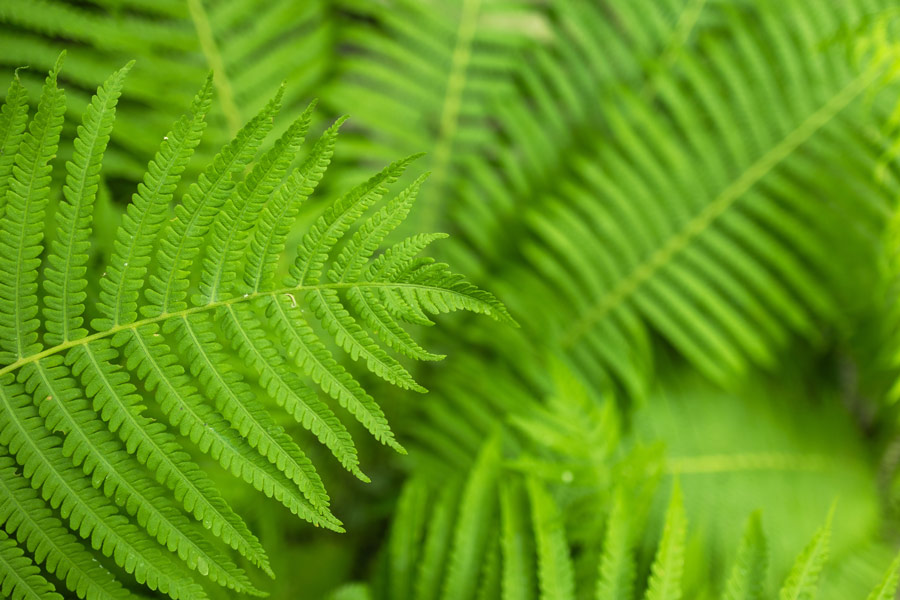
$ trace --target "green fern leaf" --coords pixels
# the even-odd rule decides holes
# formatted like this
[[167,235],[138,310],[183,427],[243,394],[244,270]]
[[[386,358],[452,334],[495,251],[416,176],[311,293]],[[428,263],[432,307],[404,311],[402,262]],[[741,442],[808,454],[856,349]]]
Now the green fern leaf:
[[165,239],[175,242],[161,245],[158,255],[158,273],[150,276],[151,288],[147,290],[147,297],[155,311],[148,311],[148,315],[184,310],[190,264],[200,251],[203,239],[218,213],[229,199],[236,183],[235,179],[251,161],[256,151],[274,124],[274,119],[280,108],[284,90],[283,86],[258,115],[246,124],[237,134],[213,159],[207,168],[200,176],[198,182],[191,185],[181,204],[175,207],[176,218],[168,223]]
[[480,578],[476,599],[479,600],[489,600],[498,598],[501,594],[501,569],[500,564],[501,558],[500,543],[498,538],[494,538],[491,542],[481,569]]
[[521,489],[519,480],[503,480],[500,489],[500,502],[502,522],[502,534],[501,547],[503,563],[502,584],[502,600],[528,600],[534,597],[533,590],[535,586],[534,575],[537,570],[534,563],[534,548],[528,533],[529,527],[525,502],[527,498]]
[[679,600],[682,596],[681,582],[684,565],[684,556],[686,529],[687,525],[680,483],[676,480],[666,514],[665,523],[662,535],[653,564],[644,600]]
[[397,361],[376,344],[350,313],[344,308],[337,291],[333,289],[325,290],[317,289],[307,294],[306,301],[321,324],[335,339],[336,343],[354,360],[363,358],[368,369],[385,380],[402,388],[423,392],[427,391],[416,383],[406,369]]
[[[273,575],[263,546],[182,444],[187,440],[232,474],[315,525],[343,532],[317,471],[301,446],[280,426],[265,402],[269,399],[317,437],[347,470],[366,482],[353,439],[329,406],[317,397],[313,383],[348,409],[376,438],[402,452],[377,402],[331,353],[329,342],[342,347],[374,373],[402,387],[418,389],[404,367],[373,340],[381,327],[390,330],[388,348],[433,360],[397,323],[398,313],[468,309],[502,319],[506,311],[493,297],[415,254],[439,236],[418,238],[372,259],[387,234],[407,215],[420,181],[347,233],[411,162],[401,160],[342,197],[307,232],[284,288],[272,285],[277,264],[302,202],[315,190],[330,162],[342,118],[324,133],[300,167],[289,171],[311,122],[312,104],[245,175],[282,102],[283,89],[217,155],[169,216],[171,201],[204,130],[214,84],[211,76],[195,97],[190,110],[166,135],[122,218],[96,299],[89,299],[88,258],[104,153],[129,64],[101,85],[84,114],[57,213],[57,236],[42,262],[43,216],[50,194],[50,168],[63,120],[63,95],[55,83],[62,56],[44,85],[38,111],[26,131],[25,93],[16,79],[0,116],[3,145],[16,145],[12,166],[2,162],[4,187],[0,272],[0,447],[23,468],[24,479],[11,482],[12,462],[0,460],[0,486],[8,496],[0,508],[7,530],[71,591],[88,598],[117,598],[123,587],[86,559],[91,552],[67,533],[61,522],[141,584],[177,599],[203,599],[206,593],[193,579],[196,573],[236,593],[261,594],[248,577],[195,521],[264,572]],[[450,520],[432,531],[422,556],[430,571],[423,584],[438,592],[440,530],[449,535]],[[250,368],[239,371],[232,365],[223,341]],[[303,314],[308,308],[323,326],[315,329]],[[36,284],[43,265],[45,294]],[[158,413],[144,406],[145,399],[156,401]],[[490,579],[499,586],[499,561]],[[84,325],[85,314],[100,314]],[[161,412],[167,425],[152,418]],[[322,274],[327,261],[336,266]]]
[[138,291],[143,283],[155,237],[162,227],[167,214],[168,205],[194,150],[199,143],[205,126],[205,117],[211,106],[212,78],[211,73],[193,101],[190,116],[184,115],[163,139],[158,152],[148,166],[147,173],[123,216],[123,221],[116,234],[115,251],[106,272],[108,276],[102,279],[98,308],[104,317],[91,324],[95,329],[105,330],[132,323],[137,317]]
[[[222,467],[267,495],[281,502],[294,514],[317,525],[327,526],[293,482],[280,470],[252,447],[247,440],[229,425],[224,417],[207,403],[188,382],[184,369],[178,363],[178,358],[163,341],[158,327],[149,325],[135,332],[125,349],[129,362],[144,374],[144,380],[149,389],[157,391],[157,399],[173,427],[177,428],[203,451],[217,458]],[[182,344],[190,344],[189,336],[181,334]],[[336,521],[330,526],[342,532]],[[178,322],[170,326],[177,330]],[[188,353],[187,348],[183,346],[182,351]]]
[[25,131],[28,119],[27,92],[20,82],[17,70],[8,90],[5,101],[0,112],[0,206],[2,215],[6,205],[6,194],[9,187],[10,177],[15,161],[16,154]]
[[318,219],[310,230],[304,237],[295,262],[292,266],[286,285],[291,287],[303,284],[313,285],[318,283],[330,251],[355,221],[387,192],[387,186],[396,181],[413,161],[422,155],[417,154],[393,163],[364,183],[357,186],[343,196]]
[[575,600],[575,587],[573,570],[561,514],[552,497],[535,478],[528,478],[527,485],[532,511],[532,516],[536,540],[539,570],[540,596],[541,600]]
[[[222,117],[210,121],[208,136],[213,143],[201,145],[197,151],[204,163],[188,171],[200,172],[217,149],[240,129],[241,124],[269,99],[269,92],[285,81],[284,106],[291,114],[302,111],[312,92],[325,86],[323,78],[331,70],[334,16],[326,4],[317,0],[300,4],[287,0],[274,0],[263,5],[245,0],[222,4],[192,0],[188,2],[132,2],[122,5],[83,5],[60,0],[8,0],[0,13],[0,54],[4,67],[27,64],[39,73],[50,69],[62,43],[77,44],[79,51],[69,58],[67,86],[73,97],[88,98],[97,78],[121,66],[123,56],[137,59],[119,110],[122,117],[111,138],[105,170],[113,178],[138,181],[143,173],[139,157],[151,156],[159,144],[158,134],[170,125],[167,115],[175,114],[190,102],[195,87],[209,69],[215,72],[214,84]],[[73,127],[81,120],[81,105],[68,116]],[[31,84],[27,72],[23,79],[26,89]],[[256,26],[246,27],[251,18]]]
[[206,304],[216,301],[223,294],[230,291],[232,283],[238,274],[238,265],[243,259],[256,225],[262,214],[266,199],[275,193],[307,133],[315,103],[311,103],[301,116],[297,118],[271,149],[261,159],[251,171],[244,182],[240,183],[222,209],[217,214],[212,227],[214,242],[208,246],[208,255],[204,259],[200,283],[201,291],[200,302]]
[[400,452],[405,453],[404,449],[396,440],[388,424],[383,412],[371,396],[367,394],[354,378],[336,361],[330,351],[316,334],[303,315],[303,309],[299,308],[291,298],[270,298],[266,308],[268,317],[275,320],[280,327],[282,338],[289,354],[300,368],[328,394],[334,398],[355,417],[376,439]]
[[723,600],[762,600],[764,596],[765,573],[767,562],[767,551],[766,542],[762,528],[760,513],[752,514],[749,520],[739,547],[736,559],[723,595]]
[[[310,293],[309,303],[319,319],[335,338],[338,344],[353,358],[364,358],[369,370],[401,388],[425,392],[426,390],[417,384],[403,366],[380,348],[342,305],[335,290],[316,290]],[[329,275],[331,279],[339,283],[357,280],[365,264],[387,235],[403,221],[410,211],[425,176],[422,176],[380,211],[368,219],[352,237],[338,256]]]
[[74,470],[69,460],[63,456],[56,439],[49,436],[24,390],[7,375],[0,382],[0,399],[5,407],[0,417],[0,441],[15,457],[35,487],[40,487],[42,496],[83,537],[90,537],[93,545],[115,560],[116,564],[135,576],[137,581],[167,594],[174,599],[205,597],[198,585],[190,580],[179,565],[168,559],[145,533],[135,527],[111,505],[101,493],[92,487],[90,481]]
[[635,567],[630,538],[631,533],[630,522],[626,509],[623,491],[617,490],[607,521],[596,591],[596,600],[612,600],[632,597],[635,577]]
[[87,333],[82,326],[86,283],[85,275],[94,203],[98,189],[102,160],[113,126],[116,105],[126,76],[132,66],[133,61],[115,73],[101,86],[84,115],[75,144],[73,159],[67,165],[66,184],[63,189],[64,201],[56,208],[57,234],[47,258],[46,278],[44,285],[46,293],[44,312],[48,332],[46,338],[48,344],[63,344],[70,340],[83,338]]
[[295,420],[313,433],[329,449],[345,468],[367,483],[369,478],[359,469],[359,461],[356,448],[347,430],[330,408],[317,398],[317,394],[289,370],[284,360],[267,337],[265,332],[252,311],[239,306],[230,306],[225,309],[228,314],[225,325],[231,335],[234,345],[243,358],[253,365],[260,374],[260,382],[267,388],[278,404],[294,416]]
[[500,467],[500,439],[496,435],[484,445],[470,474],[459,502],[459,509],[441,597],[445,600],[453,600],[475,597],[479,568],[488,550],[489,534],[491,530],[489,524],[495,511],[496,494],[495,488],[498,471]]
[[3,596],[12,600],[62,600],[62,596],[57,593],[52,585],[41,575],[39,570],[25,554],[6,533],[0,531],[0,592]]
[[[15,157],[15,168],[11,169],[7,179],[7,194],[0,202],[4,208],[0,231],[0,353],[5,364],[39,351],[37,309],[37,278],[42,246],[44,212],[50,195],[50,161],[56,151],[64,114],[64,92],[57,87],[57,76],[65,56],[64,52],[46,79],[37,112],[24,135]],[[9,117],[16,121],[16,114]]]
[[139,461],[153,471],[158,482],[166,485],[195,517],[202,522],[208,522],[213,532],[263,570],[271,573],[267,557],[258,540],[234,511],[223,499],[208,477],[188,457],[175,438],[161,424],[152,422],[141,414],[143,408],[135,388],[128,380],[128,374],[113,363],[118,354],[104,338],[97,342],[73,348],[66,357],[73,373],[80,376],[87,395],[93,398],[94,409],[120,438],[130,453],[134,453]]
[[48,430],[66,433],[61,450],[95,482],[102,482],[102,490],[105,495],[136,518],[141,526],[155,532],[156,539],[163,545],[173,549],[188,566],[229,588],[258,594],[244,573],[194,529],[192,525],[174,505],[142,473],[139,465],[121,446],[105,428],[92,419],[93,412],[78,393],[77,384],[66,376],[59,357],[52,357],[23,367],[23,372],[28,378],[25,389],[35,397],[40,398],[39,411],[44,418]]
[[60,581],[65,581],[67,588],[77,593],[79,597],[89,600],[110,600],[128,598],[128,593],[115,579],[111,573],[97,563],[93,558],[62,525],[33,489],[28,486],[26,480],[16,473],[15,462],[4,456],[0,461],[0,497],[3,501],[0,510],[0,521],[22,546],[32,554],[38,562],[46,563]]
[[438,361],[444,359],[445,355],[434,354],[422,348],[378,300],[370,289],[353,288],[347,291],[348,301],[366,325],[390,348],[414,360],[431,361]]
[[819,583],[819,577],[827,560],[834,509],[833,508],[824,527],[820,529],[795,561],[779,593],[779,600],[812,600],[815,596]]
[[[404,310],[398,310],[398,303],[403,302],[392,294],[382,294],[376,289],[355,288],[348,291],[348,299],[369,327],[373,328],[388,346],[405,355],[418,360],[441,360],[444,356],[430,353],[419,346],[397,321],[397,317],[402,319],[409,314]],[[391,271],[395,264],[403,264],[411,260],[435,240],[447,238],[446,234],[422,234],[403,241],[385,250],[383,254],[374,260],[362,275],[364,280],[373,281]],[[434,323],[424,315],[417,315],[407,321],[430,326]],[[413,310],[403,303],[403,309]]]
[[882,580],[877,587],[873,589],[867,600],[892,600],[896,598],[898,587],[900,583],[900,556],[891,563]]
[[227,369],[225,360],[206,315],[202,314],[191,318],[185,318],[183,332],[191,344],[187,346],[187,353],[190,357],[192,371],[215,400],[217,408],[236,430],[283,472],[289,479],[293,480],[318,512],[333,520],[328,509],[329,500],[319,477],[308,458],[290,437],[273,420],[271,416],[256,400],[253,392],[237,372]]
[[457,482],[451,482],[444,486],[437,498],[435,505],[428,518],[421,558],[418,563],[417,574],[414,585],[414,597],[418,600],[434,600],[439,598],[442,579],[448,560],[447,560],[452,544],[454,519],[461,491]]
[[397,600],[405,600],[411,597],[416,566],[418,562],[420,547],[427,516],[428,490],[423,481],[413,480],[404,486],[400,496],[391,529],[389,546],[390,570],[389,574],[391,597]]
[[279,257],[284,249],[285,240],[302,204],[316,189],[331,161],[339,129],[347,118],[343,116],[324,132],[310,152],[303,165],[294,171],[289,179],[277,195],[274,195],[266,205],[258,227],[254,231],[254,236],[247,259],[247,265],[244,275],[244,283],[251,292],[257,292],[270,286],[275,276],[275,268]]

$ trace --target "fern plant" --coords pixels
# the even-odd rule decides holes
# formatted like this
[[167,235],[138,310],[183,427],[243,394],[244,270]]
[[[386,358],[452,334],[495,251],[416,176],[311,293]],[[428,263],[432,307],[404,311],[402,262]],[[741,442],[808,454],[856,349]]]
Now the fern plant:
[[[474,361],[459,360],[434,386],[441,401],[423,407],[410,443],[410,476],[392,516],[391,532],[369,581],[372,598],[409,598],[502,597],[494,579],[511,560],[515,573],[501,579],[510,597],[540,597],[536,548],[554,536],[535,533],[528,499],[532,493],[550,497],[553,517],[541,517],[562,531],[565,542],[549,542],[564,559],[547,577],[555,581],[566,563],[563,589],[573,588],[575,598],[593,598],[604,549],[628,541],[628,549],[616,554],[633,556],[633,568],[618,575],[607,573],[602,586],[611,598],[642,598],[652,558],[647,539],[656,540],[663,518],[653,496],[661,478],[678,477],[685,494],[685,513],[691,532],[677,584],[664,583],[691,598],[719,598],[727,586],[742,521],[749,512],[760,510],[768,534],[766,570],[758,583],[762,590],[775,590],[782,585],[800,548],[836,497],[839,503],[832,544],[834,559],[821,580],[819,598],[856,597],[876,582],[876,571],[888,566],[893,540],[879,514],[879,498],[873,486],[867,454],[834,391],[800,389],[785,376],[769,385],[755,384],[739,394],[726,394],[698,378],[666,377],[640,410],[624,412],[610,398],[598,399],[570,372],[547,357],[523,364],[526,373],[554,374],[550,382],[494,369],[492,382],[477,381]],[[808,414],[816,410],[816,430],[810,431]],[[501,438],[486,447],[483,440],[499,433]],[[534,398],[542,388],[550,392],[541,400]]]
[[[272,0],[8,0],[0,3],[0,65],[20,68],[0,115],[0,596],[113,598],[141,594],[220,599],[270,592],[274,598],[358,599],[637,598],[855,598],[896,596],[898,420],[885,391],[897,378],[896,294],[882,307],[874,260],[898,195],[897,10],[890,0],[511,0]],[[517,331],[496,301],[417,253],[427,246],[509,301],[524,327]],[[449,335],[431,325],[431,313],[457,308],[489,313],[498,323],[460,314]],[[319,126],[310,109],[295,120],[314,86],[329,119],[350,110],[354,120]],[[370,448],[401,441],[410,453],[379,461]],[[455,235],[450,243],[428,246],[439,234],[404,236],[434,224]],[[421,150],[430,154],[398,161],[361,185],[376,163]],[[98,82],[130,56],[139,61],[107,82],[90,101]],[[422,180],[411,161],[434,172],[412,212]],[[432,402],[386,391],[432,389]],[[56,57],[66,45],[74,51],[61,72]],[[193,97],[192,111],[159,138]],[[896,283],[897,265],[891,261],[883,279]],[[120,191],[140,184],[130,206]],[[836,496],[834,515],[814,534]],[[122,211],[120,229],[103,215]],[[343,423],[336,403],[357,417]],[[205,71],[215,76],[194,96]]]
[[[768,558],[767,543],[759,512],[750,515],[721,590],[710,594],[711,582],[704,582],[703,591],[686,592],[684,579],[690,560],[687,518],[681,488],[676,479],[654,550],[645,554],[640,541],[647,529],[634,509],[641,501],[619,490],[605,515],[604,530],[597,554],[579,548],[593,559],[586,577],[580,577],[560,505],[545,484],[533,477],[502,473],[498,443],[487,443],[472,469],[458,499],[444,493],[437,495],[420,481],[411,480],[401,497],[384,557],[386,567],[379,572],[388,582],[376,581],[371,590],[373,599],[482,598],[561,600],[580,598],[603,600],[639,598],[646,600],[678,600],[688,597],[720,598],[724,600],[758,600],[773,597],[766,588]],[[817,597],[828,559],[832,515],[795,559],[777,592],[779,600],[797,600]],[[895,598],[900,577],[900,557],[891,563],[880,580],[868,582],[874,587],[869,598]],[[471,545],[482,543],[483,560],[477,560]],[[445,521],[454,504],[459,506],[458,514]],[[449,560],[434,551],[449,547]],[[641,564],[646,558],[652,559],[644,571]],[[440,562],[449,563],[443,571]]]
[[[56,83],[64,53],[46,78],[36,112],[29,122],[27,95],[16,73],[2,109],[0,167],[0,274],[0,418],[2,521],[7,533],[0,550],[4,594],[17,598],[56,598],[46,573],[83,599],[126,597],[118,579],[122,570],[142,584],[176,598],[204,598],[194,573],[237,592],[261,594],[210,534],[271,576],[269,561],[259,541],[189,454],[199,450],[226,470],[316,526],[342,531],[320,477],[303,449],[275,422],[266,397],[313,434],[349,472],[366,481],[352,438],[320,392],[348,411],[379,441],[403,453],[380,407],[335,354],[342,351],[375,375],[402,388],[423,391],[400,362],[380,344],[413,359],[435,360],[406,331],[401,323],[432,324],[427,315],[466,309],[513,323],[505,309],[493,296],[471,285],[445,265],[418,255],[441,234],[417,234],[376,253],[389,233],[406,217],[425,177],[421,177],[380,208],[373,208],[416,157],[399,160],[337,199],[308,229],[282,283],[276,277],[286,237],[303,201],[314,192],[331,160],[342,118],[324,132],[297,167],[293,166],[313,117],[311,104],[254,163],[254,158],[272,128],[284,96],[280,92],[221,149],[173,209],[170,205],[176,188],[203,133],[214,87],[211,75],[161,143],[123,216],[96,298],[87,298],[86,266],[91,246],[92,211],[117,102],[131,63],[114,73],[98,90],[85,111],[50,226],[51,172],[65,111],[65,93]],[[251,373],[233,368],[226,358],[227,347],[238,353]],[[153,411],[144,406],[144,397],[157,401]],[[97,562],[90,548],[110,560]],[[45,248],[44,229],[53,231]]]

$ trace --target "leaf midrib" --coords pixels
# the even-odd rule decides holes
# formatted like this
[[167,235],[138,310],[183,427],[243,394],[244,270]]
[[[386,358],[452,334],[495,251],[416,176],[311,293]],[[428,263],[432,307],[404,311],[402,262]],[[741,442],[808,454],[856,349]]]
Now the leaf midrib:
[[453,294],[456,292],[441,287],[401,282],[385,282],[369,281],[350,283],[329,283],[286,287],[270,291],[250,293],[173,312],[168,312],[152,317],[136,320],[131,323],[118,325],[104,331],[94,333],[83,338],[56,345],[40,352],[20,359],[0,369],[0,376],[16,370],[25,365],[58,353],[102,339],[113,336],[121,332],[134,330],[147,325],[206,311],[243,302],[249,302],[257,299],[309,290],[326,289],[341,289],[379,287],[394,287],[408,289],[420,289]]

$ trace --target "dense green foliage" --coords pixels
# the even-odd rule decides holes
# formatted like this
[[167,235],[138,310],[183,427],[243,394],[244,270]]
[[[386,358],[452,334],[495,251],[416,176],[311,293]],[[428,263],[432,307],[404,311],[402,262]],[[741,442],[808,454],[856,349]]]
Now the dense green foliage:
[[900,14],[890,0],[381,0],[87,0],[1,0],[0,62],[11,81],[0,116],[0,594],[14,598],[328,598],[332,600],[889,599],[897,595],[900,482],[900,211],[900,45]]

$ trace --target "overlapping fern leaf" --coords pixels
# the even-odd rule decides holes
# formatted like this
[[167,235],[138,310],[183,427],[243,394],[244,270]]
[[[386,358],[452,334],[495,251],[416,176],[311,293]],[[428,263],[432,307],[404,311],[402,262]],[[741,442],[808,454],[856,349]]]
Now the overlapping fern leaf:
[[[502,469],[496,443],[486,445],[463,486],[437,494],[413,478],[404,489],[379,574],[388,581],[375,581],[372,598],[460,599],[473,598],[572,600],[579,598],[614,600],[639,597],[645,600],[678,600],[691,596],[685,581],[685,570],[690,567],[691,555],[688,550],[688,523],[680,487],[676,480],[646,575],[639,568],[645,557],[641,545],[646,526],[631,508],[636,499],[617,496],[605,518],[605,532],[595,548],[579,546],[577,560],[568,539],[569,533],[561,506],[544,484],[535,478],[506,475],[496,478]],[[711,582],[702,582],[703,597],[717,597],[726,600],[760,600],[771,597],[766,587],[768,557],[766,540],[759,513],[752,514],[727,572],[729,576],[718,593],[710,595]],[[831,517],[796,558],[778,591],[780,600],[795,600],[815,598],[827,570]],[[894,560],[874,587],[869,598],[893,598],[897,591],[900,563]],[[577,570],[590,559],[589,571],[582,577]],[[412,560],[418,559],[418,569],[409,568]],[[451,555],[436,555],[439,548]],[[693,554],[702,564],[705,558]]]
[[[113,176],[139,180],[145,164],[158,145],[156,132],[167,128],[193,96],[196,84],[209,69],[216,73],[214,85],[219,99],[210,111],[207,138],[196,151],[206,160],[236,133],[242,123],[267,101],[266,95],[282,81],[287,82],[283,106],[292,111],[302,109],[302,103],[321,82],[332,62],[332,29],[327,2],[318,0],[299,3],[286,0],[261,3],[244,0],[136,1],[100,0],[83,3],[63,0],[9,1],[0,5],[0,65],[10,68],[28,64],[34,69],[20,74],[24,86],[30,90],[40,89],[42,71],[49,70],[61,49],[78,47],[62,76],[70,96],[66,125],[75,129],[98,81],[120,65],[124,56],[137,59],[119,105],[121,122],[112,133],[104,172]],[[70,147],[64,141],[61,151],[67,154]]]
[[[468,309],[509,323],[513,321],[495,298],[420,252],[440,235],[419,234],[379,251],[386,237],[408,214],[424,178],[420,178],[391,200],[376,206],[416,156],[394,163],[337,199],[308,229],[283,281],[278,279],[287,236],[305,199],[315,190],[331,160],[341,120],[326,130],[298,164],[297,157],[312,120],[312,105],[255,161],[284,100],[282,90],[223,147],[173,208],[173,195],[203,134],[215,87],[211,75],[160,145],[123,216],[95,299],[86,294],[92,223],[104,152],[111,137],[118,98],[131,64],[117,71],[100,87],[84,113],[54,215],[49,244],[43,240],[52,201],[51,172],[65,113],[65,94],[56,81],[64,59],[61,55],[44,83],[37,111],[29,122],[27,96],[17,72],[0,115],[0,215],[0,519],[8,536],[1,540],[3,591],[15,597],[48,597],[52,588],[33,562],[82,599],[127,597],[117,579],[122,573],[173,598],[205,598],[196,574],[237,592],[260,593],[222,547],[222,542],[271,575],[263,546],[190,455],[202,451],[229,472],[316,526],[342,531],[318,473],[302,448],[277,423],[270,404],[277,404],[313,434],[347,470],[366,481],[354,443],[329,401],[340,404],[380,441],[402,452],[381,408],[344,364],[343,353],[382,379],[406,389],[423,390],[389,349],[415,359],[434,359],[408,335],[402,323],[429,324],[429,315]],[[249,369],[235,369],[230,354],[237,353]]]
[[339,43],[352,50],[337,57],[337,75],[331,82],[323,100],[336,109],[346,110],[359,119],[360,130],[347,133],[353,141],[342,163],[342,171],[352,175],[365,168],[369,161],[416,151],[428,151],[426,162],[434,174],[434,191],[415,216],[418,224],[443,225],[445,208],[457,191],[463,165],[490,150],[494,100],[511,86],[509,75],[517,69],[519,55],[533,45],[545,43],[552,33],[542,6],[529,1],[457,0],[442,2],[420,2],[413,0],[391,0],[381,5],[355,0],[337,0],[342,19],[337,21]]
[[[495,257],[496,264],[480,261],[495,281],[499,272],[522,302],[516,314],[533,315],[542,339],[555,329],[556,344],[591,380],[606,386],[610,379],[634,396],[645,395],[652,366],[652,340],[659,335],[712,379],[731,386],[752,366],[775,365],[780,348],[795,335],[818,341],[822,322],[840,323],[848,305],[861,301],[846,274],[863,277],[872,262],[871,246],[896,194],[895,164],[888,164],[880,181],[874,177],[889,142],[878,135],[894,107],[893,83],[897,52],[853,53],[841,32],[865,29],[866,18],[885,4],[866,0],[842,3],[839,9],[824,12],[814,1],[686,2],[660,10],[657,2],[561,3],[554,19],[563,33],[524,58],[517,85],[529,92],[502,98],[496,105],[498,139],[486,156],[472,161],[462,179],[462,200],[454,205],[470,257]],[[837,243],[844,249],[839,264],[830,250]],[[851,165],[835,178],[833,164]]]
[[[374,598],[454,598],[555,599],[594,598],[604,600],[641,597],[647,600],[680,600],[690,590],[709,595],[714,583],[706,580],[687,587],[684,576],[692,557],[700,561],[699,569],[705,569],[704,556],[688,552],[688,525],[680,486],[676,480],[647,573],[642,574],[640,566],[644,559],[641,543],[648,531],[639,509],[642,501],[618,490],[604,517],[604,533],[586,544],[573,546],[569,540],[571,519],[564,518],[562,506],[541,480],[503,471],[496,441],[485,446],[465,481],[438,492],[416,479],[410,480],[402,494],[383,559],[385,564],[372,588]],[[759,600],[770,597],[766,589],[768,557],[767,543],[758,512],[749,519],[720,591],[714,596],[727,600]],[[780,587],[778,597],[785,600],[816,597],[826,570],[831,517],[796,558]],[[871,594],[871,598],[890,598],[896,595],[900,563],[895,559]],[[581,539],[585,534],[576,530],[574,536]]]
[[[539,364],[553,381],[521,379],[519,375],[495,369],[491,383],[469,385],[478,365],[455,360],[445,379],[434,382],[442,401],[426,407],[415,421],[412,474],[400,497],[371,589],[374,598],[580,598],[767,597],[786,582],[793,562],[836,496],[840,499],[832,544],[835,558],[819,578],[802,568],[804,580],[820,588],[819,598],[857,597],[872,586],[894,551],[889,543],[879,543],[878,497],[871,487],[867,459],[837,398],[819,390],[817,432],[810,435],[803,396],[783,377],[774,388],[750,388],[737,399],[698,377],[664,381],[642,410],[625,418],[610,399],[599,400],[563,366],[546,358],[524,368],[532,374]],[[670,506],[668,521],[654,501],[660,478],[675,476],[685,497]],[[760,508],[743,544],[737,548],[743,518]],[[818,550],[808,568],[824,562]],[[762,523],[772,541],[762,541]],[[667,439],[665,453],[657,444]],[[779,423],[777,433],[768,424]]]

